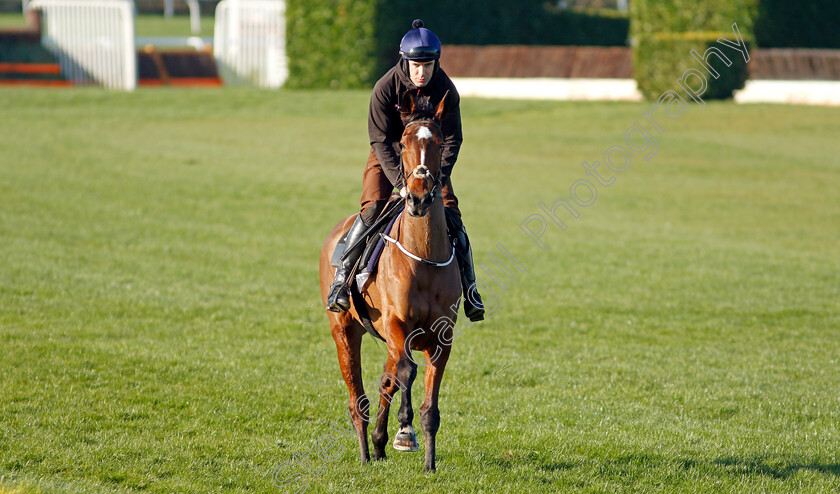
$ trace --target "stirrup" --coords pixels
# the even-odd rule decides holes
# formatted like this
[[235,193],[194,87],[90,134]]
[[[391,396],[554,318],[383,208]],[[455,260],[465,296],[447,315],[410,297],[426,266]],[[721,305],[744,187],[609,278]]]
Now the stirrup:
[[350,295],[348,287],[343,283],[336,286],[334,282],[327,299],[326,310],[339,313],[348,311],[350,307]]

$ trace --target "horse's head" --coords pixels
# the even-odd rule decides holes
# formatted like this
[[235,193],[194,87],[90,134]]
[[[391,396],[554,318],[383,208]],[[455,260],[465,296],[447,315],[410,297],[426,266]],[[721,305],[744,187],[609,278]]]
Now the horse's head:
[[442,184],[440,182],[441,160],[444,143],[441,123],[447,114],[450,94],[448,90],[436,108],[420,106],[412,93],[407,93],[400,106],[405,128],[401,139],[403,176],[405,180],[406,209],[411,216],[425,216],[436,197],[440,197]]

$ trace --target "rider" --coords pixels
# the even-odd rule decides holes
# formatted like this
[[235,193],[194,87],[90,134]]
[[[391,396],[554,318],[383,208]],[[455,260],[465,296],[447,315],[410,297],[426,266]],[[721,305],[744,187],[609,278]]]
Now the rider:
[[[450,94],[449,113],[441,125],[444,136],[440,181],[442,185],[441,192],[445,207],[456,214],[446,214],[450,224],[450,234],[457,238],[456,258],[459,262],[464,293],[464,312],[471,321],[483,320],[483,304],[475,286],[475,275],[469,241],[460,218],[460,212],[450,179],[453,167],[457,159],[462,141],[462,135],[458,93],[452,81],[439,66],[441,43],[433,32],[423,27],[423,22],[417,18],[400,42],[401,60],[376,83],[371,96],[368,126],[371,149],[363,177],[363,191],[361,197],[361,212],[348,232],[345,245],[350,246],[357,242],[382,211],[395,188],[404,196],[404,187],[400,156],[400,142],[404,126],[400,116],[399,103],[407,92],[414,92],[419,105],[434,109],[448,90]],[[336,312],[347,311],[350,305],[347,277],[363,251],[363,247],[357,247],[338,266],[327,300],[327,309]]]

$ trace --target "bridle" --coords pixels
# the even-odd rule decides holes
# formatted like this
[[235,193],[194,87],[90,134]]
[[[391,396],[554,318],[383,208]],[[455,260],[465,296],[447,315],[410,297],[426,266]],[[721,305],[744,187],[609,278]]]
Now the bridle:
[[[397,246],[403,254],[410,258],[425,264],[437,267],[444,267],[450,265],[455,258],[455,245],[452,246],[452,253],[449,259],[444,262],[437,262],[417,256],[409,251],[396,239],[392,238],[384,233],[380,233],[381,237],[387,242],[391,243]],[[429,193],[433,199],[442,197],[442,193],[440,189],[442,186],[440,183],[441,167],[439,167],[437,174],[433,179],[433,186]],[[442,135],[442,130],[439,124],[435,121],[431,119],[417,119],[406,124],[405,129],[415,125],[424,124],[430,124],[439,130]],[[419,165],[408,174],[414,174],[418,167],[423,165]],[[403,175],[407,183],[408,176]]]
[[[433,199],[442,197],[441,189],[442,185],[440,182],[442,167],[439,167],[436,176],[433,177],[433,186],[429,193]],[[435,120],[427,118],[410,121],[410,122],[405,125],[405,130],[413,126],[421,124],[427,124],[433,126],[442,134],[443,134],[441,126]],[[408,177],[413,174],[417,170],[417,166],[413,170],[403,177],[407,184]]]

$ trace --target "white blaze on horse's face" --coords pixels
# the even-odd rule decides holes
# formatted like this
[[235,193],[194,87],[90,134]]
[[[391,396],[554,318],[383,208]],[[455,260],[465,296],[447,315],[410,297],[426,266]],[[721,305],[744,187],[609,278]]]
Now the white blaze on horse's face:
[[[403,165],[405,169],[407,210],[411,216],[424,216],[434,201],[436,189],[435,174],[439,173],[440,162],[440,154],[443,148],[441,144],[442,139],[437,131],[439,127],[436,121],[427,120],[408,123],[402,139],[403,151]],[[419,126],[415,129],[410,128],[415,125]],[[415,168],[409,169],[413,164]]]
[[422,126],[417,130],[416,137],[419,139],[430,139],[433,137],[431,131],[428,127]]
[[[416,137],[420,140],[425,139],[431,139],[432,135],[431,130],[427,127],[421,126],[416,133]],[[420,162],[420,166],[425,166],[425,146],[421,150]]]

